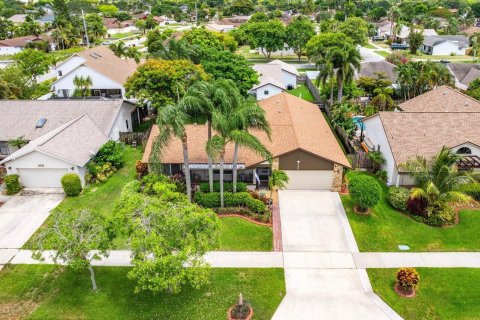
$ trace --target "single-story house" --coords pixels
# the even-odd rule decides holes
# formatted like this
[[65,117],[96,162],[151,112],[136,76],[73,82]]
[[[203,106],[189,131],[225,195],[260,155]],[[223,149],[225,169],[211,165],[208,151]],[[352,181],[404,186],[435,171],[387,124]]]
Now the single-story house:
[[108,36],[109,36],[117,34],[135,32],[140,30],[135,26],[135,24],[133,20],[131,20],[121,21],[116,18],[103,18],[104,24],[107,29],[107,32]]
[[244,23],[248,22],[251,16],[234,16],[230,17],[225,17],[219,21],[224,24],[230,24],[234,26],[234,27],[238,27]]
[[454,77],[455,81],[455,86],[459,89],[463,90],[467,90],[471,82],[475,80],[480,78],[480,65],[473,63],[447,63],[447,68]]
[[355,79],[362,77],[377,78],[379,73],[387,77],[386,78],[392,82],[392,84],[396,84],[398,76],[395,70],[396,66],[388,61],[383,60],[381,61],[362,62],[360,70],[355,72]]
[[[121,132],[131,132],[133,126],[139,123],[140,117],[135,105],[120,99],[114,100],[71,100],[8,100],[0,101],[0,152],[2,159],[0,165],[5,166],[8,174],[19,174],[22,185],[34,188],[61,187],[60,179],[65,174],[70,172],[77,173],[84,184],[86,170],[85,165],[104,143],[109,140],[118,140]],[[7,141],[21,137],[29,142],[18,150]]]
[[[287,93],[281,93],[259,102],[260,106],[265,110],[267,119],[271,127],[271,141],[264,132],[254,129],[250,130],[267,148],[274,155],[271,165],[267,160],[251,150],[241,147],[238,154],[238,164],[239,172],[238,179],[258,188],[264,188],[268,186],[268,180],[272,169],[280,169],[285,171],[290,179],[287,189],[299,189],[340,190],[342,181],[343,168],[350,165],[327,122],[316,105]],[[193,183],[208,180],[208,160],[205,148],[207,140],[207,124],[193,124],[186,127],[191,174]],[[167,175],[183,172],[184,165],[181,140],[177,138],[173,138],[156,158],[160,160]],[[232,166],[234,145],[230,143],[226,146],[225,161],[225,181],[232,181]],[[149,138],[142,161],[150,165],[152,164],[152,146],[159,133],[159,128],[154,126]],[[219,163],[215,160],[214,167],[214,179],[219,180]]]
[[225,32],[229,32],[237,28],[234,25],[230,24],[212,23],[210,23],[206,25],[206,29],[210,31],[223,33]]
[[465,55],[465,51],[470,45],[470,41],[466,36],[460,35],[437,35],[435,36],[429,36],[425,37],[424,41],[420,49],[424,53],[432,55]]
[[[395,38],[403,43],[405,43],[410,33],[410,29],[408,26],[402,25],[401,30],[395,35],[395,29],[396,23],[392,21],[386,20],[375,24],[377,27],[377,35],[386,39],[391,38]],[[425,37],[435,35],[438,33],[433,29],[421,29],[422,33]]]
[[55,50],[55,46],[52,41],[50,37],[46,35],[38,36],[31,35],[29,36],[25,36],[13,38],[8,39],[0,40],[0,55],[12,55],[20,52],[24,49],[27,44],[31,42],[42,41],[46,41],[50,43],[51,50]]
[[117,56],[107,47],[101,46],[97,46],[75,54],[70,57],[56,66],[57,80],[51,84],[52,93],[60,98],[68,98],[72,96],[75,90],[74,79],[76,76],[85,78],[89,76],[92,80],[92,84],[90,88],[92,96],[111,98],[125,98],[125,90],[124,86],[128,77],[136,71],[137,65],[134,59],[123,59]]
[[28,15],[29,14],[16,14],[6,19],[16,25],[19,25],[25,22]]
[[418,155],[428,159],[435,155],[443,146],[447,146],[454,152],[463,155],[463,162],[459,163],[461,168],[470,169],[480,168],[480,102],[450,88],[442,86],[399,105],[401,112],[381,112],[362,120],[365,125],[364,136],[364,145],[370,150],[380,151],[387,162],[381,167],[388,172],[388,185],[413,185],[414,181],[404,166],[407,161],[413,159]]
[[299,74],[295,67],[279,60],[274,60],[266,64],[259,64],[252,66],[259,74],[259,83],[253,87],[250,91],[256,98],[258,100],[262,100],[273,96],[286,90],[294,89],[297,85]]

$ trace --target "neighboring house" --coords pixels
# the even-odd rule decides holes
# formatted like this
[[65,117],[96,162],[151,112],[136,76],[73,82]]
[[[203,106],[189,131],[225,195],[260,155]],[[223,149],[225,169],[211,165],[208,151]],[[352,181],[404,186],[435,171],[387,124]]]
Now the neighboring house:
[[20,52],[25,49],[26,45],[31,42],[42,41],[46,41],[50,43],[51,50],[55,50],[55,45],[51,41],[51,37],[44,35],[40,36],[36,36],[30,35],[31,36],[26,36],[1,40],[0,41],[0,55],[12,55]]
[[465,50],[469,47],[470,43],[469,39],[465,36],[461,35],[439,35],[435,36],[429,36],[425,37],[424,41],[420,49],[423,52],[430,55],[465,55]]
[[[26,187],[38,188],[49,187],[61,187],[60,179],[65,174],[70,172],[77,173],[83,181],[86,171],[85,165],[104,143],[109,140],[118,140],[121,132],[131,132],[134,124],[138,124],[139,117],[135,105],[125,101],[118,99],[116,100],[48,100],[44,101],[32,100],[26,101],[12,100],[0,101],[0,154],[4,158],[0,163],[6,167],[8,174],[19,174],[21,183]],[[18,150],[8,144],[8,140],[19,138],[20,136],[30,142]]]
[[135,26],[135,24],[133,20],[131,20],[121,21],[116,18],[105,18],[103,19],[105,27],[107,28],[107,32],[108,36],[109,36],[117,34],[135,32],[140,30]]
[[[20,25],[25,22],[28,15],[29,14],[16,14],[7,19],[16,25]],[[52,24],[54,20],[54,16],[53,13],[48,13],[43,16],[36,19],[34,20],[37,22],[41,24],[42,26],[48,23]]]
[[480,67],[478,64],[470,63],[447,63],[447,68],[454,77],[455,81],[455,86],[459,89],[463,90],[467,90],[469,85],[472,81],[480,78]]
[[365,125],[364,136],[364,146],[370,150],[380,151],[387,162],[381,167],[388,172],[388,185],[414,185],[413,180],[403,165],[409,160],[413,159],[418,155],[428,159],[435,155],[444,146],[448,146],[453,152],[463,155],[463,161],[458,164],[463,169],[480,168],[480,102],[446,86],[442,86],[399,105],[401,112],[381,112],[362,120]]
[[259,64],[252,66],[259,74],[259,84],[256,85],[249,91],[255,96],[257,100],[262,100],[271,97],[284,91],[293,89],[297,86],[297,82],[299,75],[297,69],[293,66],[279,60],[274,60],[267,64]]
[[210,31],[217,32],[222,32],[220,33],[229,32],[233,30],[237,28],[233,25],[224,24],[210,23],[206,25],[206,29]]
[[398,76],[395,70],[396,66],[395,65],[384,60],[380,61],[368,62],[362,62],[360,70],[355,72],[355,79],[362,77],[377,78],[378,74],[382,74],[395,85],[397,82],[397,78]]
[[[280,169],[285,171],[290,179],[287,189],[301,189],[340,190],[344,167],[350,167],[349,163],[325,119],[316,105],[294,96],[286,93],[282,93],[268,99],[260,101],[259,105],[265,110],[267,119],[271,127],[271,141],[265,133],[255,129],[250,130],[267,148],[274,155],[271,165],[267,160],[251,150],[240,147],[238,157],[239,181],[243,181],[258,188],[266,188],[272,169]],[[208,161],[205,146],[207,139],[207,125],[188,125],[186,129],[188,140],[191,175],[194,183],[208,180]],[[183,161],[182,144],[179,138],[172,138],[159,155],[160,160],[167,175],[183,172]],[[232,166],[234,145],[230,143],[226,146],[225,161],[225,181],[232,181]],[[146,147],[142,162],[151,164],[152,148],[154,142],[159,133],[158,127],[154,126]],[[219,163],[214,163],[214,179],[219,180]]]
[[[402,40],[399,42],[405,43],[410,33],[410,27],[402,25],[402,27],[399,33],[395,35],[395,29],[396,23],[391,21],[386,20],[376,24],[377,26],[377,35],[387,39],[391,38],[395,38],[397,41]],[[422,29],[422,33],[425,37],[435,35],[438,33],[433,29]]]
[[[296,55],[293,49],[288,46],[288,44],[284,43],[284,47],[282,49],[275,51],[271,52],[271,56],[278,56],[282,57]],[[256,49],[260,55],[261,54],[266,53],[266,49],[262,48],[264,47],[260,47]]]
[[249,20],[251,16],[234,16],[230,17],[225,17],[219,21],[223,24],[230,24],[234,26],[234,27],[238,27]]
[[28,15],[26,14],[16,14],[6,19],[8,20],[12,22],[12,23],[16,25],[20,25],[20,24],[24,23]]
[[[166,26],[172,24],[178,23],[177,21],[166,16],[152,16],[153,20],[158,23],[159,26]],[[149,17],[148,16],[147,14],[144,14],[138,17],[141,19],[145,20]]]
[[137,68],[136,62],[132,59],[125,59],[115,56],[113,52],[107,47],[99,46],[75,54],[60,64],[56,68],[57,79],[51,86],[53,92],[57,97],[64,98],[68,98],[72,96],[75,90],[74,79],[76,76],[85,78],[89,76],[92,80],[91,92],[91,96],[96,96],[110,98],[125,98],[125,90],[124,85],[128,77],[134,73]]

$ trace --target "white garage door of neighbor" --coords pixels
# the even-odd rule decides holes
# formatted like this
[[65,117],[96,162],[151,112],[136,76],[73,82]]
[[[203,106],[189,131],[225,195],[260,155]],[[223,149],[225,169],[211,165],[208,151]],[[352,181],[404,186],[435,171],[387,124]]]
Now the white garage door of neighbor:
[[67,169],[61,169],[39,168],[30,169],[24,168],[26,169],[18,169],[21,183],[24,187],[33,188],[57,188],[61,187],[61,178],[67,173]]
[[333,181],[333,170],[285,170],[289,178],[289,182],[286,189],[293,190],[331,190]]

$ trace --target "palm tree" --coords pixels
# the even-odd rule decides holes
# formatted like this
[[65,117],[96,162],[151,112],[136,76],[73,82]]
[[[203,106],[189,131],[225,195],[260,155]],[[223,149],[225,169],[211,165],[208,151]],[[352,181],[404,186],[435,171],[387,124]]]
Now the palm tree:
[[270,197],[272,200],[274,188],[275,189],[280,189],[280,190],[284,189],[287,185],[289,181],[289,178],[287,174],[283,171],[278,169],[274,169],[272,172],[268,182],[271,192]]
[[334,98],[334,79],[335,73],[330,51],[324,57],[320,58],[317,62],[317,66],[319,73],[317,77],[317,84],[316,82],[317,88],[320,83],[323,87],[328,83],[330,87],[330,92],[329,105],[332,106]]
[[188,146],[186,127],[188,120],[188,116],[185,110],[180,103],[179,105],[169,105],[158,109],[157,124],[159,127],[160,134],[157,138],[157,145],[159,146],[160,150],[169,143],[170,139],[174,136],[178,138],[182,141],[182,145],[184,162],[184,170],[187,194],[188,200],[192,202],[191,179],[189,163]]
[[228,108],[226,109],[215,109],[213,113],[213,126],[217,133],[211,140],[207,142],[206,151],[213,158],[218,158],[220,163],[220,187],[221,207],[224,207],[224,183],[223,178],[224,176],[225,150],[227,143],[238,143],[238,145],[251,149],[266,159],[271,159],[271,154],[261,142],[254,136],[247,131],[238,129],[236,121],[232,121],[233,117],[234,108]]
[[127,47],[126,47],[124,42],[122,41],[118,41],[120,42],[110,44],[109,47],[110,50],[118,57],[125,57],[127,53]]
[[393,93],[393,89],[389,87],[384,87],[386,88],[378,88],[374,89],[375,96],[372,100],[371,103],[377,107],[378,107],[380,111],[386,111],[390,110],[393,106],[394,102],[391,96]]
[[337,99],[338,103],[342,101],[343,93],[343,89],[344,83],[352,80],[354,75],[355,70],[360,70],[361,64],[360,65],[361,58],[360,54],[356,47],[352,44],[346,43],[341,50],[334,49],[335,53],[333,53],[334,65],[338,68],[336,74],[338,90]]
[[28,144],[28,140],[25,139],[24,136],[21,136],[15,139],[8,140],[8,144],[12,145],[12,146],[17,148],[19,149]]
[[126,58],[130,58],[134,59],[134,60],[137,64],[138,65],[140,61],[141,54],[139,51],[136,47],[128,47],[128,48],[126,51],[125,56]]
[[160,44],[160,48],[157,51],[150,53],[155,57],[167,60],[188,59],[192,56],[193,52],[192,48],[186,41],[178,40],[174,38],[170,38],[166,44]]
[[[235,109],[232,115],[232,121],[235,127],[240,130],[248,131],[249,128],[256,128],[266,133],[270,139],[271,130],[268,122],[266,118],[264,109],[259,106],[256,101],[253,97],[245,98],[241,97],[241,102],[239,106],[235,106]],[[233,185],[232,185],[234,194],[237,190],[237,174],[238,170],[237,166],[238,160],[238,156],[239,142],[235,141],[234,149],[233,164]]]
[[[182,104],[187,112],[193,119],[198,118],[206,118],[208,129],[208,143],[212,138],[212,116],[215,109],[227,109],[239,104],[239,97],[238,90],[232,80],[218,79],[210,82],[202,81],[196,83],[189,88],[182,99]],[[210,154],[208,154],[209,180],[210,192],[213,192],[213,171],[212,158]]]
[[90,88],[93,84],[92,79],[90,76],[85,77],[76,75],[73,80],[74,86],[75,84],[75,89],[73,95],[73,96],[78,97],[84,97],[89,96],[91,95]]
[[391,20],[390,31],[390,36],[392,36],[393,32],[393,25],[394,21],[398,21],[401,15],[401,11],[399,7],[395,5],[391,7],[389,12],[388,14],[390,22]]

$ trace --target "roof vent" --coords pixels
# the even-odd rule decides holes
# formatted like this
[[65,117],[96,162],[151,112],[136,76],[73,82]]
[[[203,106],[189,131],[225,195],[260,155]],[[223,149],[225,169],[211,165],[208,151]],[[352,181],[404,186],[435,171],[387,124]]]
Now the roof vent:
[[45,124],[47,120],[46,118],[40,118],[37,122],[36,124],[36,128],[43,128],[43,127]]
[[469,104],[467,100],[465,103],[465,106],[468,106]]
[[90,54],[88,55],[95,59],[97,59],[97,58],[94,54]]

